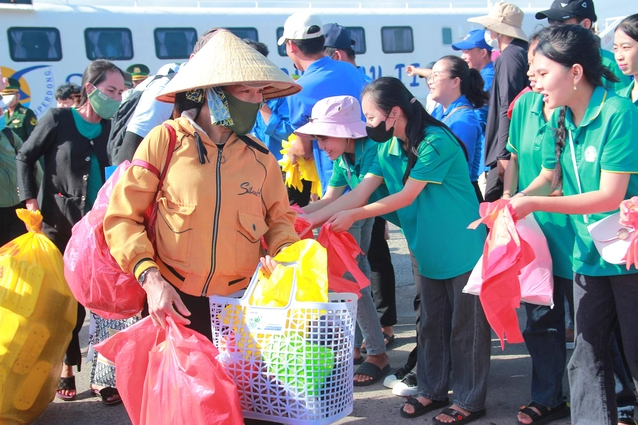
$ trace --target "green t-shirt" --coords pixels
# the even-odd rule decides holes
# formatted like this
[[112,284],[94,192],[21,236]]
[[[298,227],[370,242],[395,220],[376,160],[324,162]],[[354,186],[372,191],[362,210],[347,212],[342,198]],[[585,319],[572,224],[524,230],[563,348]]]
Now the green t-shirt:
[[614,91],[620,90],[626,87],[631,83],[631,78],[623,74],[616,61],[613,53],[607,50],[601,49],[602,60],[602,64],[608,68],[620,81],[615,83],[609,81],[604,78],[603,80],[603,84],[606,89],[610,89]]
[[[91,160],[90,169],[87,182],[87,198],[85,206],[85,213],[87,213],[92,207],[97,197],[98,192],[104,183],[102,179],[102,175],[99,163],[95,154],[91,153]],[[87,121],[79,114],[75,108],[72,108],[72,112],[75,124],[79,133],[87,139],[92,140],[99,136],[102,131],[102,127],[101,123],[91,123]]]
[[[537,178],[542,169],[542,141],[546,138],[551,141],[555,131],[548,126],[543,114],[543,95],[529,91],[518,99],[513,110],[509,133],[507,149],[518,156],[519,170],[518,188],[522,190],[530,185],[533,180]],[[572,226],[567,215],[558,213],[534,212],[534,216],[546,238],[553,262],[553,274],[559,277],[572,280],[574,275],[572,269],[572,254],[575,236]]]
[[[628,99],[632,100],[632,91],[636,83],[637,82],[633,80],[628,86],[617,91],[617,94],[622,97],[628,98]],[[638,99],[633,102],[636,107],[638,104]]]
[[[446,130],[439,127],[431,126],[426,128],[426,137],[419,146],[417,162],[410,173],[410,179],[428,183],[413,202],[413,203],[397,211],[402,229],[412,253],[417,259],[420,274],[428,278],[440,280],[453,278],[472,270],[481,255],[487,231],[483,225],[475,230],[466,229],[469,224],[479,218],[479,205],[468,172],[468,165],[462,149],[456,139]],[[378,154],[368,173],[382,178],[391,194],[400,192],[404,186],[402,179],[409,160],[396,137],[378,147]]]
[[[563,175],[562,187],[564,195],[568,196],[598,190],[602,171],[614,173],[627,173],[631,175],[624,200],[637,195],[638,148],[638,108],[629,101],[598,85],[594,91],[583,118],[578,126],[574,125],[571,110],[567,110],[565,120],[566,134],[566,145],[561,154],[560,159]],[[587,225],[602,219],[618,210],[614,211],[585,215],[569,215],[576,233],[575,245],[573,252],[573,270],[578,273],[591,276],[607,276],[637,273],[637,269],[632,268],[629,272],[624,265],[612,265],[603,260],[597,250],[587,230]],[[553,170],[556,163],[554,137],[542,143],[543,168]],[[551,128],[558,128],[557,122],[560,110],[556,109],[553,114],[549,124]],[[573,142],[580,186],[580,190],[574,167],[570,134]]]
[[[354,162],[346,153],[333,162],[332,174],[329,182],[329,186],[337,188],[342,188],[346,187],[352,190],[363,180],[376,156],[379,144],[368,138],[355,140],[354,147]],[[369,203],[377,201],[389,195],[388,188],[383,184],[375,190],[369,199]],[[395,211],[381,217],[400,227],[401,227],[399,219]]]

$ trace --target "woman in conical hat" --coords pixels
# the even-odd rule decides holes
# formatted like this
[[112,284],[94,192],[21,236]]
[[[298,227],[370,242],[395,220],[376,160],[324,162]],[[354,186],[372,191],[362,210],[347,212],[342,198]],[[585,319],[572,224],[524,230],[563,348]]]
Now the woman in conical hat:
[[[166,169],[166,177],[159,188],[157,175],[142,167],[130,167],[115,186],[104,222],[105,235],[112,254],[123,270],[135,274],[147,294],[149,313],[158,327],[164,328],[167,315],[211,338],[208,296],[230,294],[246,287],[264,252],[261,242],[262,236],[267,247],[265,262],[273,266],[270,257],[298,239],[293,226],[295,215],[289,208],[287,193],[278,164],[263,143],[247,135],[253,126],[262,101],[300,92],[301,88],[274,64],[227,30],[218,30],[201,50],[181,69],[157,99],[174,103],[174,118],[153,129],[137,149],[133,159],[145,161],[164,172],[171,136],[170,128],[176,133],[175,146]],[[157,200],[158,213],[155,232],[155,248],[151,243],[143,222],[144,211]]]

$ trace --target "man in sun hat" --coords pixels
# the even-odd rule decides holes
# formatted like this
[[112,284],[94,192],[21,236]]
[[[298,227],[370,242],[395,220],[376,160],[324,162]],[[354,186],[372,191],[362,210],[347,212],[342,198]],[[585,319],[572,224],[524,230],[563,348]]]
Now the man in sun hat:
[[507,115],[508,107],[513,100],[529,83],[527,75],[528,64],[527,59],[528,44],[526,35],[522,29],[524,14],[520,8],[512,4],[502,2],[495,4],[488,15],[468,19],[469,22],[479,23],[486,28],[486,39],[495,40],[501,54],[494,63],[494,78],[489,100],[489,107],[486,120],[485,143],[485,164],[490,170],[488,174],[485,193],[485,201],[494,201],[500,198],[503,192],[503,175],[507,166],[510,156],[506,148],[506,143],[508,139],[510,120]]
[[[279,165],[263,143],[247,135],[254,125],[262,101],[298,93],[302,88],[272,62],[227,30],[218,30],[165,87],[156,99],[174,104],[174,118],[154,128],[140,144],[133,158],[150,164],[165,174],[164,181],[158,189],[158,175],[142,167],[130,167],[120,178],[113,191],[104,221],[105,237],[112,255],[124,271],[134,274],[146,292],[150,316],[159,328],[165,328],[167,315],[212,339],[208,296],[230,294],[246,288],[264,252],[262,236],[269,256],[273,256],[290,244],[299,240],[294,228],[295,214],[290,208]],[[144,213],[156,199],[158,207],[155,249],[145,232]],[[165,166],[171,140],[176,141],[169,164]],[[275,266],[269,257],[261,260],[269,270]]]
[[[539,20],[547,19],[550,26],[556,25],[569,24],[580,25],[587,29],[594,30],[594,24],[597,20],[594,4],[592,0],[554,0],[549,10],[540,11],[536,13],[535,18]],[[603,83],[604,87],[617,91],[626,87],[630,84],[630,77],[623,74],[616,61],[613,53],[601,48],[602,64],[611,70],[620,82],[611,82],[604,78]]]
[[[333,60],[324,54],[325,37],[322,30],[322,23],[318,16],[306,11],[301,11],[289,16],[285,22],[283,35],[278,41],[279,46],[285,44],[287,54],[296,68],[305,72],[296,82],[304,88],[301,93],[288,98],[289,114],[289,129],[291,133],[298,128],[307,123],[313,106],[321,99],[332,96],[349,95],[359,100],[366,82],[361,72],[348,63]],[[298,157],[314,156],[323,190],[327,189],[332,169],[332,163],[326,153],[319,149],[317,142],[299,137],[289,152],[292,162]],[[310,183],[307,183],[302,194],[289,190],[291,201],[303,206],[309,203],[310,195]]]
[[6,126],[11,129],[22,141],[26,141],[32,132],[38,122],[36,115],[32,110],[20,104],[20,84],[18,80],[11,78],[4,78],[5,87],[0,93],[3,97],[3,101],[7,108],[3,112],[6,122]]

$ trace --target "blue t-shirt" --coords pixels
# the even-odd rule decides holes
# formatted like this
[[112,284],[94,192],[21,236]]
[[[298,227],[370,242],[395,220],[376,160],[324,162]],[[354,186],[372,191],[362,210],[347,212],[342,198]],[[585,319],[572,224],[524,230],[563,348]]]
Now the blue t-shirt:
[[431,115],[446,124],[452,131],[464,144],[468,153],[468,164],[471,181],[473,182],[477,181],[480,173],[480,167],[482,162],[481,151],[481,145],[482,129],[474,108],[465,95],[462,95],[445,109],[442,105],[438,105]]
[[[361,101],[361,93],[366,84],[363,74],[355,67],[349,63],[334,60],[328,57],[324,57],[309,65],[297,82],[302,87],[302,91],[287,98],[290,120],[289,134],[308,122],[313,107],[319,100],[329,97],[350,95]],[[323,190],[328,188],[332,170],[332,162],[326,153],[319,148],[316,141],[313,141],[313,154]]]
[[480,69],[480,73],[484,81],[484,86],[483,90],[487,92],[491,90],[494,78],[494,72],[495,74],[494,65],[492,61],[491,60],[481,71]]
[[254,135],[265,144],[278,161],[283,157],[280,152],[282,148],[282,140],[287,140],[290,134],[287,124],[289,117],[288,105],[286,98],[279,98],[266,101],[267,106],[271,109],[271,115],[267,124],[259,111],[252,133]]

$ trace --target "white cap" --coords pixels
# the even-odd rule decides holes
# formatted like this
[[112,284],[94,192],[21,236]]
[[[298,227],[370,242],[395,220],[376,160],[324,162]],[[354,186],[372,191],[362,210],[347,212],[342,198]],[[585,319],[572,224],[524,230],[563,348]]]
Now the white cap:
[[[286,40],[300,40],[316,38],[322,36],[323,36],[321,19],[317,16],[305,11],[297,12],[288,17],[284,25],[284,29],[283,34],[278,41],[278,45],[283,45]],[[309,34],[308,31],[313,26],[319,26],[319,31]]]

